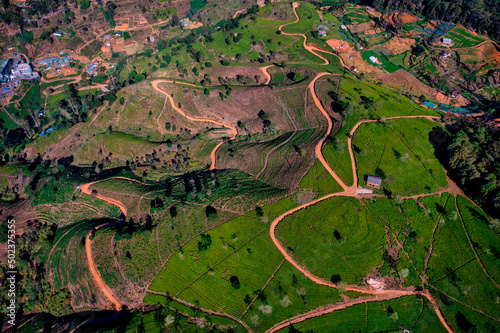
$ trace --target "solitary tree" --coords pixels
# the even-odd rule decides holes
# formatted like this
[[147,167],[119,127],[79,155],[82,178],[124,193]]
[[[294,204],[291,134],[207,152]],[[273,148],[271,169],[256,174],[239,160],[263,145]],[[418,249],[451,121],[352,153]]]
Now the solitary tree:
[[239,280],[237,276],[231,276],[230,280],[231,284],[232,287],[237,290],[241,288],[241,286]]
[[341,278],[339,274],[333,274],[330,279],[331,282],[336,284],[340,282],[341,282]]

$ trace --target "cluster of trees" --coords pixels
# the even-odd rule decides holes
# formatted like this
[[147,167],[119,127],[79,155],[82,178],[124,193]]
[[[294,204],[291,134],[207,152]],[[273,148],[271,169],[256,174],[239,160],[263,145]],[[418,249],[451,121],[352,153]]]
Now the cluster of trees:
[[448,137],[443,133],[432,132],[430,137],[439,154],[440,158],[449,171],[452,177],[464,190],[472,199],[480,204],[491,214],[498,216],[500,211],[500,133],[497,129],[482,122],[467,118],[459,118],[453,126],[458,130]]
[[[37,220],[28,220],[26,229],[24,233],[16,239],[18,255],[18,259],[16,263],[16,268],[18,272],[16,279],[16,292],[18,304],[22,304],[22,310],[24,313],[31,312],[48,312],[54,315],[59,315],[66,314],[70,306],[71,297],[67,289],[63,289],[55,293],[51,293],[51,288],[47,278],[45,263],[41,261],[35,254],[41,247],[48,248],[52,247],[55,235],[55,229],[52,225],[43,224]],[[0,303],[7,304],[7,290],[10,284],[2,282],[0,285]],[[8,269],[4,266],[0,268],[0,276],[6,276],[5,271]]]
[[424,15],[427,19],[440,20],[462,24],[473,28],[482,34],[487,34],[491,37],[498,40],[500,37],[500,31],[498,28],[500,25],[500,7],[497,0],[373,0],[373,6],[380,11],[407,11]]

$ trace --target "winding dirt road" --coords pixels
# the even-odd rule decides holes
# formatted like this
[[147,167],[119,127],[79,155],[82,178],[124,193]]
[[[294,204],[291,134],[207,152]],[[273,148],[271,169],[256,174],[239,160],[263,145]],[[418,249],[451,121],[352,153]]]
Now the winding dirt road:
[[[118,312],[123,309],[124,304],[111,290],[105,283],[102,278],[95,264],[92,254],[92,247],[91,249],[92,241],[90,237],[92,234],[92,230],[87,233],[85,244],[86,254],[91,275],[99,288],[103,293],[108,300]],[[123,213],[126,217],[127,212],[126,208],[120,201],[105,197],[99,194],[95,194],[95,198],[102,200],[118,207]],[[98,182],[94,182],[82,185],[80,188],[83,194],[92,195],[91,190],[90,192],[89,187]],[[94,229],[97,230],[101,228],[101,226]]]
[[[277,238],[275,232],[278,225],[284,218],[324,200],[338,196],[355,197],[357,189],[357,176],[355,158],[352,149],[352,137],[360,125],[366,122],[374,122],[379,120],[367,120],[359,122],[351,131],[348,141],[354,179],[353,186],[347,186],[342,180],[331,168],[322,153],[322,147],[333,126],[332,120],[322,105],[314,89],[316,81],[320,78],[331,73],[324,72],[317,75],[308,86],[315,104],[328,121],[328,129],[325,135],[315,147],[315,151],[318,158],[331,175],[342,187],[344,191],[330,194],[306,204],[302,205],[282,214],[271,223],[270,236],[274,244],[283,255],[285,259],[312,281],[320,285],[349,291],[353,291],[371,295],[338,304],[333,304],[321,307],[288,319],[274,326],[267,332],[274,332],[295,323],[301,322],[311,318],[316,317],[362,303],[388,300],[413,295],[419,295],[428,299],[435,310],[438,317],[449,333],[453,332],[440,311],[437,303],[428,290],[418,291],[398,289],[376,290],[368,286],[359,286],[353,285],[339,286],[314,275],[296,261],[287,251]],[[156,80],[151,82],[154,89],[162,93],[168,98],[173,109],[186,118],[192,121],[209,122],[231,129],[233,135],[230,140],[234,139],[238,133],[236,127],[224,121],[207,118],[190,116],[183,110],[175,105],[173,98],[169,93],[159,86],[160,83],[177,83],[171,80]],[[87,236],[86,247],[90,270],[99,287],[118,311],[124,305],[104,283],[98,271],[92,258],[90,232]],[[322,59],[325,65],[329,64],[329,60],[315,51],[330,53],[313,46],[307,45],[307,37],[303,34],[290,34],[282,32],[286,35],[298,35],[304,37],[304,48]],[[105,197],[97,193],[95,197],[118,207],[126,215],[127,211],[125,206],[117,200]],[[211,153],[212,164],[210,168],[212,171],[216,166],[216,152],[225,141],[221,141]],[[400,116],[385,119],[410,118],[423,118],[434,119],[438,117],[426,116]],[[91,195],[90,186],[97,182],[81,185],[82,192]],[[298,22],[299,18],[296,11],[297,3],[293,3],[293,7],[297,20],[279,27],[280,31],[284,26]],[[266,84],[270,83],[271,77],[267,71],[270,65],[260,69],[266,74],[267,80]],[[219,315],[224,315],[206,310],[202,311]],[[194,86],[192,84],[176,82],[180,84]],[[339,58],[343,66],[347,68],[340,57]],[[116,177],[121,179],[130,180],[126,178]],[[249,327],[244,325],[249,332]],[[147,292],[156,293],[151,291]]]
[[[354,154],[352,148],[352,136],[361,124],[367,122],[375,122],[379,120],[367,120],[357,123],[351,131],[348,139],[348,143],[351,160],[354,179],[353,185],[348,187],[332,169],[324,158],[321,149],[324,142],[330,133],[333,124],[330,117],[324,108],[315,92],[314,86],[316,81],[321,77],[331,73],[319,73],[308,86],[316,105],[327,119],[329,126],[326,134],[315,148],[316,154],[324,166],[332,176],[342,187],[345,191],[327,195],[321,198],[295,208],[282,214],[273,221],[270,228],[270,236],[274,244],[283,255],[291,264],[312,281],[318,284],[335,288],[340,288],[339,286],[314,275],[296,261],[287,251],[275,235],[276,227],[284,218],[310,206],[327,199],[338,196],[356,196],[358,179]],[[292,324],[304,321],[310,318],[319,316],[354,305],[364,303],[368,301],[379,301],[388,300],[405,296],[416,295],[420,295],[427,298],[433,307],[438,317],[449,333],[453,332],[440,311],[437,303],[428,290],[420,292],[404,290],[376,290],[370,287],[350,286],[342,286],[341,289],[348,291],[352,291],[374,295],[371,297],[353,300],[351,302],[340,304],[321,307],[308,312],[288,319],[274,326],[267,332],[275,332]],[[329,60],[313,51],[323,51],[315,47],[308,46],[306,42],[308,38],[303,34],[290,34],[282,32],[287,35],[300,35],[304,37],[304,48],[321,58],[325,61],[325,65],[329,64]],[[386,119],[409,118],[425,118],[434,120],[439,117],[427,116],[400,116]],[[298,4],[293,2],[293,9],[297,18],[295,22],[282,25],[279,28],[280,32],[284,26],[298,22],[299,18],[296,11]],[[341,58],[340,59],[343,66],[346,67]]]
[[[357,188],[358,184],[357,168],[354,153],[352,147],[352,139],[355,133],[360,125],[366,123],[374,122],[378,122],[379,120],[376,119],[372,120],[364,120],[357,123],[353,128],[350,133],[348,137],[348,146],[351,160],[353,175],[353,179],[354,179],[352,187]],[[393,119],[410,118],[424,118],[430,120],[436,120],[440,118],[435,116],[421,115],[417,115],[415,116],[399,116],[384,118],[387,120]]]
[[[151,82],[151,84],[155,90],[165,95],[168,99],[170,101],[171,107],[184,117],[189,120],[197,122],[208,122],[212,123],[228,128],[232,131],[233,135],[228,139],[233,141],[236,137],[238,132],[236,126],[232,125],[229,123],[221,120],[217,120],[209,118],[199,117],[195,117],[187,115],[185,111],[178,107],[175,103],[172,96],[158,84],[162,83],[175,83],[190,86],[197,87],[196,85],[187,83],[182,83],[169,80],[160,79]],[[211,155],[211,162],[210,170],[214,170],[216,167],[216,152],[222,145],[226,141],[222,141],[212,150]]]

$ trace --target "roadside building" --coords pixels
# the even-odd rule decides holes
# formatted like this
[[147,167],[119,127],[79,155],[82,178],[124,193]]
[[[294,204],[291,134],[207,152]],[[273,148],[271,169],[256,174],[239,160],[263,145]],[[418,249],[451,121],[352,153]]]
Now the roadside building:
[[376,188],[380,188],[382,183],[382,179],[379,177],[374,176],[370,175],[368,175],[366,183],[366,185],[372,187]]
[[442,38],[442,43],[446,45],[450,45],[452,41],[451,39],[447,38]]

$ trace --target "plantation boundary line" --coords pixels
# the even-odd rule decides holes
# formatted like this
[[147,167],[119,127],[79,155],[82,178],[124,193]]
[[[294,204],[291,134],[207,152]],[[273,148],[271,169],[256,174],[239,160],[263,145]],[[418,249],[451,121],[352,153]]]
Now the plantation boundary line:
[[248,311],[253,305],[254,303],[266,288],[277,273],[282,266],[286,260],[285,257],[271,276],[264,286],[249,305],[242,315],[241,315],[240,319],[242,319]]
[[[441,280],[446,277],[450,274],[457,271],[458,270],[469,264],[475,260],[477,258],[473,257],[472,258],[455,268],[444,275],[443,276],[431,281],[429,281],[429,284],[433,284],[440,281]],[[481,255],[485,253],[487,252],[483,252]]]
[[[428,267],[428,263],[432,254],[433,247],[435,235],[437,231],[439,224],[443,214],[443,212],[442,212],[437,219],[435,227],[434,227],[432,236],[430,242],[429,251],[426,255],[423,268],[423,272],[424,272],[425,276],[428,276],[425,274],[426,272]],[[446,200],[443,207],[447,207],[446,206],[448,203],[450,196],[451,198],[451,193]]]
[[211,310],[201,308],[194,305],[185,301],[184,301],[166,293],[157,292],[147,289],[146,292],[152,294],[162,296],[175,301],[176,302],[186,306],[190,308],[204,312],[211,315],[214,315],[231,319],[237,322],[243,326],[249,333],[252,333],[252,331],[248,325],[247,325],[241,320],[225,313],[216,312]]
[[448,298],[449,298],[466,307],[495,321],[499,323],[500,323],[500,319],[495,318],[487,314],[480,310],[476,309],[469,305],[468,305],[445,293],[434,286],[430,284],[427,285],[432,288],[438,292],[444,295]]
[[468,239],[470,245],[474,253],[476,258],[484,271],[484,272],[489,278],[496,286],[496,287],[500,289],[500,285],[496,282],[486,269],[478,255],[474,245],[468,232],[463,218],[459,208],[458,205],[458,195],[455,199],[455,205],[462,223],[463,228],[466,235]]

